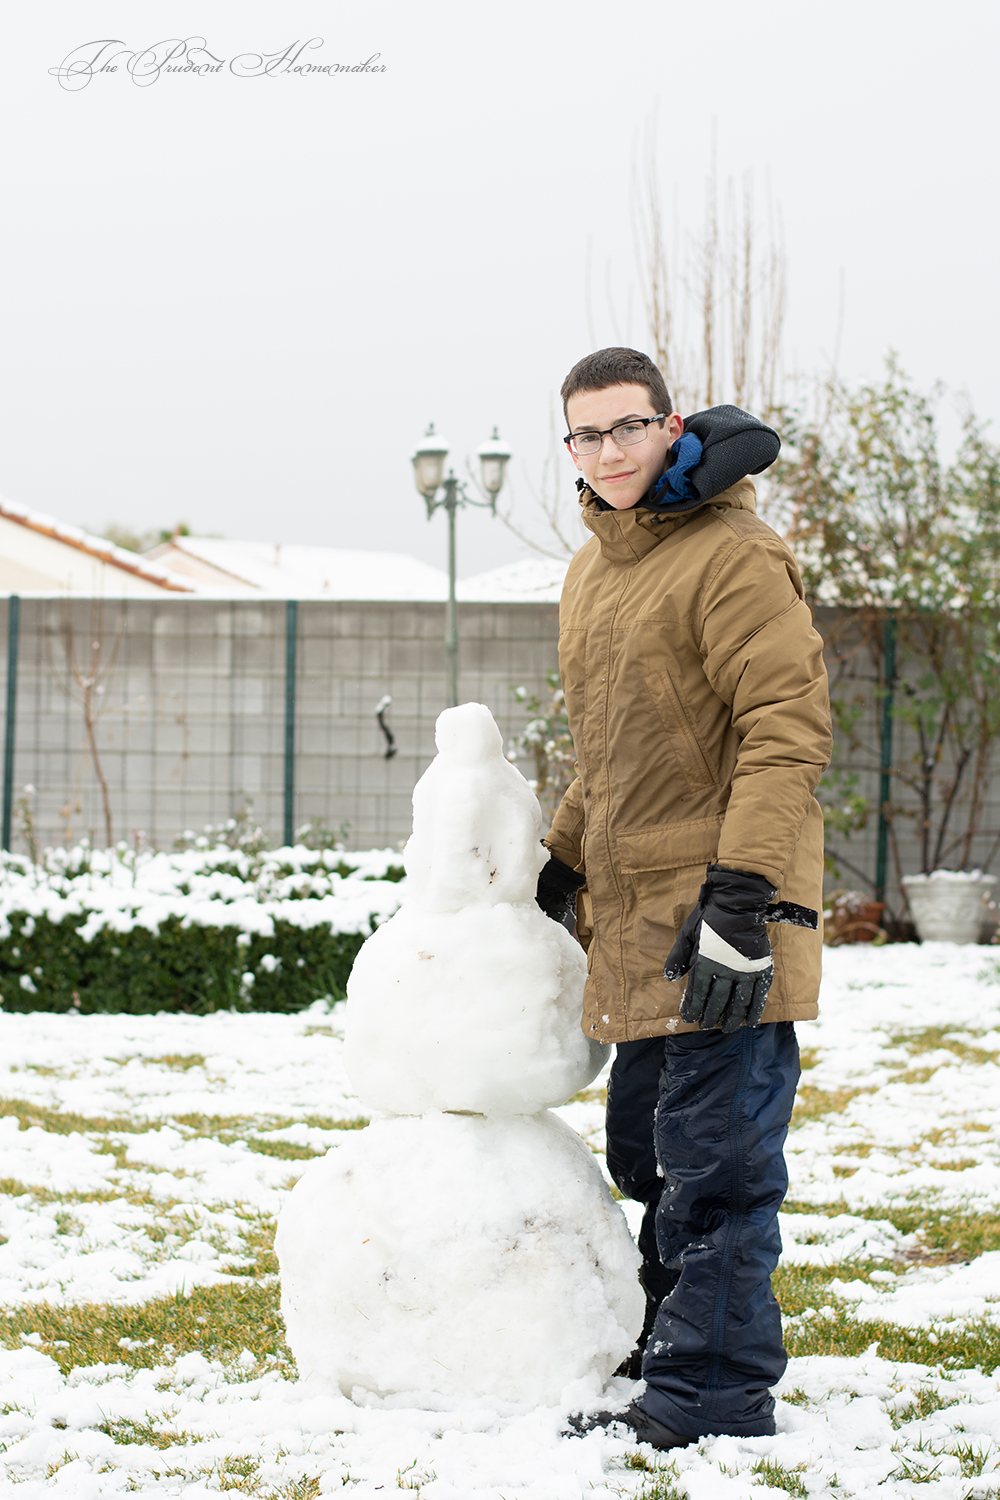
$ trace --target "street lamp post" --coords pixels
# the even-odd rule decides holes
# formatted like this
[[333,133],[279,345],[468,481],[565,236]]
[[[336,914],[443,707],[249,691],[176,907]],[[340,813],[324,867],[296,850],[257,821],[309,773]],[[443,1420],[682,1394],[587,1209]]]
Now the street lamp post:
[[458,701],[458,644],[456,598],[456,513],[461,506],[470,505],[490,509],[495,516],[497,498],[503,483],[505,467],[511,455],[494,428],[492,437],[478,449],[482,486],[488,497],[481,501],[472,497],[450,468],[446,477],[443,470],[449,450],[447,440],[435,433],[432,422],[412,457],[416,486],[426,503],[428,520],[439,507],[446,511],[448,519],[448,575],[449,585],[445,636],[447,660],[447,707],[456,706]]

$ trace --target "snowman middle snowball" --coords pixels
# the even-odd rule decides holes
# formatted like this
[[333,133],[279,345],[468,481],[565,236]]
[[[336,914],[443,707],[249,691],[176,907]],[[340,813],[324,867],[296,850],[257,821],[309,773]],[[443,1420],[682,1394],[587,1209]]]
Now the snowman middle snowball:
[[433,1110],[530,1115],[562,1102],[597,1076],[609,1050],[582,1034],[580,1019],[586,961],[579,946],[560,925],[545,917],[534,902],[536,878],[546,859],[538,800],[522,776],[504,757],[500,732],[485,705],[469,703],[441,714],[437,728],[438,755],[413,791],[414,829],[404,854],[409,884],[405,905],[364,944],[350,978],[345,1064],[354,1087],[366,1108],[416,1116]]

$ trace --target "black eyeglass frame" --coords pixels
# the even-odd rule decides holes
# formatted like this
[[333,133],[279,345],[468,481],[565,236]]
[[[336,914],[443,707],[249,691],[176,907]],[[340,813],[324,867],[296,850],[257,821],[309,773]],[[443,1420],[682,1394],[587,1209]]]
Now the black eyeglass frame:
[[[632,417],[616,424],[613,428],[601,431],[590,429],[580,433],[571,433],[564,436],[563,441],[576,456],[581,456],[573,446],[577,438],[596,435],[601,438],[601,447],[603,447],[603,436],[613,435],[618,428],[640,423],[647,429],[651,423],[665,421],[667,414],[661,413],[650,418]],[[635,443],[619,444],[619,446],[634,446]],[[648,434],[648,430],[640,440],[644,440]]]

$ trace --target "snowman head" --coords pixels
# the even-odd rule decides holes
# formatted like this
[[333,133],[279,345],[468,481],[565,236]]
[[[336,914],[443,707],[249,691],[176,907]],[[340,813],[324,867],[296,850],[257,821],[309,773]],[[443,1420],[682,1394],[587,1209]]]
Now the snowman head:
[[502,757],[503,749],[502,736],[490,711],[484,704],[468,703],[446,710],[440,714],[436,723],[435,740],[439,754],[448,757],[453,763],[466,766],[485,765]]
[[414,824],[404,857],[409,880],[408,898],[433,911],[456,911],[471,905],[524,902],[533,900],[538,874],[548,855],[540,843],[542,820],[538,800],[519,771],[504,758],[502,736],[487,706],[470,702],[444,711],[437,720],[436,739],[439,753],[417,785],[413,793]]

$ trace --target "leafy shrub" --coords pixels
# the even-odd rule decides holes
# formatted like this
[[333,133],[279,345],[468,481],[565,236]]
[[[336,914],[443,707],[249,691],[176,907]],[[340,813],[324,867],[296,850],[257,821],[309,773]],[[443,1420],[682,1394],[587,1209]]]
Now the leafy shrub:
[[167,855],[124,850],[49,850],[38,865],[11,855],[0,856],[0,1002],[5,1010],[135,1014],[168,1011],[202,1014],[225,1009],[295,1012],[322,998],[343,999],[353,961],[365,938],[400,905],[403,867],[393,861],[393,851],[312,851],[303,846],[271,851],[226,843]]
[[81,936],[78,917],[58,921],[12,913],[10,938],[0,943],[0,997],[4,1010],[144,1014],[170,1010],[200,1015],[223,1009],[295,1012],[323,997],[343,998],[353,961],[367,933],[334,933],[326,924],[307,929],[276,919],[273,936],[248,936],[235,927],[187,925],[177,916],[167,918],[155,931],[138,926],[125,933],[104,927],[89,939]]

